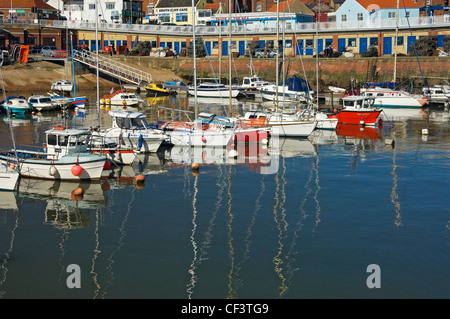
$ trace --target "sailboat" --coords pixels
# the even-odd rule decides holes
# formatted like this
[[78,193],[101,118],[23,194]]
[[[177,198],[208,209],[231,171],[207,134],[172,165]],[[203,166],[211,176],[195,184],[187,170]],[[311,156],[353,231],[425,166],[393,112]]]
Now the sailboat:
[[369,89],[361,90],[363,96],[375,97],[375,102],[373,106],[383,108],[422,108],[428,101],[428,97],[420,95],[414,95],[402,90],[396,90],[393,88],[383,88],[380,86],[386,86],[386,84],[395,88],[397,75],[396,76],[397,68],[397,40],[398,36],[399,14],[399,0],[397,0],[396,23],[396,33],[394,43],[395,43],[394,60],[394,73],[392,82],[388,83],[365,83],[371,86]]
[[[76,87],[75,72],[75,66],[74,68],[75,62],[73,56],[73,50],[72,31],[71,33],[71,47],[72,65],[73,81],[73,85],[74,97],[69,97],[68,99],[72,104],[72,106],[83,109],[85,108],[86,100],[86,96],[79,96],[77,97]],[[86,110],[81,110],[84,111]]]
[[[315,130],[317,123],[314,118],[304,117],[306,118],[300,117],[304,114],[298,112],[291,114],[286,114],[285,112],[279,111],[279,102],[282,101],[279,97],[279,85],[275,85],[275,93],[274,98],[275,108],[275,112],[247,112],[243,115],[245,120],[261,118],[267,119],[267,124],[270,129],[270,133],[272,136],[285,137],[307,137]],[[276,50],[278,53],[279,39],[279,2],[277,2],[277,23],[276,25],[277,31],[276,39],[277,43]],[[278,65],[279,57],[277,53],[276,58],[276,83],[279,83],[279,74]],[[283,90],[284,86],[281,87]]]

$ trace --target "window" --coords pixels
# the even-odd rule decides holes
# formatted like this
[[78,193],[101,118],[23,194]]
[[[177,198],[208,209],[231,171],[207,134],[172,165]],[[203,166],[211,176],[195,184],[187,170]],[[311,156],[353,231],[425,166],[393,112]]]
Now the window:
[[388,12],[388,18],[391,19],[395,18],[396,16],[396,12]]
[[408,18],[410,17],[410,12],[408,11],[405,12],[405,17]]
[[370,41],[369,45],[372,46],[378,46],[378,38],[376,37],[372,37],[371,39],[370,37]]
[[188,20],[188,14],[186,13],[177,13],[176,16],[176,21],[179,22],[187,22]]
[[348,41],[348,46],[351,47],[356,47],[356,38],[349,38]]
[[342,22],[346,22],[347,20],[347,15],[345,14],[344,13],[341,17]]
[[231,49],[236,49],[237,48],[236,44],[237,45],[236,41],[231,41]]
[[218,41],[213,41],[213,49],[218,49],[219,48],[218,43]]
[[170,14],[162,14],[158,16],[158,19],[160,23],[170,22]]
[[325,39],[325,46],[326,48],[334,46],[333,45],[333,40],[331,39]]
[[107,10],[111,10],[115,9],[115,4],[113,3],[106,3],[106,8]]
[[256,11],[261,12],[262,10],[262,3],[258,2],[256,5]]
[[400,46],[404,45],[404,38],[403,36],[401,37],[397,37],[397,45]]
[[94,10],[95,8],[95,4],[89,4],[88,8],[90,9],[88,10]]
[[310,48],[314,47],[314,40],[312,39],[307,39],[306,42],[306,47],[309,47]]
[[362,21],[363,19],[363,13],[358,13],[357,15],[357,19],[358,21]]

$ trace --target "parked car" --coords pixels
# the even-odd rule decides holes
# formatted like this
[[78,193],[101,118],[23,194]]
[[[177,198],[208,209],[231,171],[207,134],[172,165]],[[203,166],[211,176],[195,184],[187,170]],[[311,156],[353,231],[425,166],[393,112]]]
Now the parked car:
[[67,57],[67,52],[66,50],[62,50],[55,46],[43,46],[41,52],[42,56],[55,57]]
[[[276,52],[271,49],[259,48],[255,51],[254,56],[254,57],[259,58],[267,57],[272,58],[276,56]],[[279,52],[279,57],[282,57],[282,52]],[[266,54],[265,52],[266,49]]]

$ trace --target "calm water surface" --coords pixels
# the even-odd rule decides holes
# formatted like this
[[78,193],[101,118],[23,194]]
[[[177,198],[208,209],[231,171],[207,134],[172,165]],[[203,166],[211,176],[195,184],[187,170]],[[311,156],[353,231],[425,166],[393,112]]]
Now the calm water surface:
[[[385,111],[383,127],[367,128],[344,126],[335,132],[318,131],[308,139],[280,139],[274,147],[242,149],[234,161],[221,152],[207,150],[193,155],[183,148],[164,149],[159,153],[141,157],[134,165],[106,172],[103,181],[81,185],[86,191],[81,201],[71,195],[78,183],[59,183],[22,179],[16,193],[1,193],[0,224],[0,298],[22,298],[183,298],[253,298],[281,299],[314,298],[450,298],[450,214],[448,194],[450,183],[450,130],[449,113],[440,108],[422,110]],[[40,144],[43,140],[45,130],[61,120],[61,114],[37,114],[29,120],[11,119],[16,145]],[[148,100],[149,105],[143,109],[152,121],[170,116],[181,117],[186,113],[155,108],[155,104],[189,110],[189,100],[179,97],[160,101]],[[81,288],[67,288],[68,265],[79,265]],[[373,264],[379,265],[381,288],[368,288],[366,281],[371,274],[366,268]],[[2,147],[11,147],[8,122],[1,120]],[[95,107],[91,102],[84,126],[96,126],[98,120]],[[145,187],[136,187],[133,179],[140,172],[146,175]],[[203,163],[198,174],[193,174],[190,164],[194,160]],[[203,110],[221,112],[223,106],[208,104]],[[111,121],[102,109],[100,123],[105,126]],[[386,143],[386,139],[395,139],[395,147]],[[236,110],[252,106],[237,104]],[[429,136],[422,135],[423,128],[428,128]]]

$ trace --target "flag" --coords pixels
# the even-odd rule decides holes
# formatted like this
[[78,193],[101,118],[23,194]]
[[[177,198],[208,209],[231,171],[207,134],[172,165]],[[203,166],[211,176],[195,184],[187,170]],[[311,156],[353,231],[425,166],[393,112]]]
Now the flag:
[[114,92],[114,88],[112,86],[110,93],[111,94],[115,93]]

